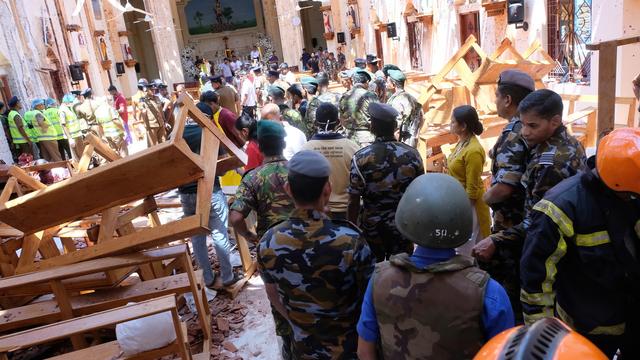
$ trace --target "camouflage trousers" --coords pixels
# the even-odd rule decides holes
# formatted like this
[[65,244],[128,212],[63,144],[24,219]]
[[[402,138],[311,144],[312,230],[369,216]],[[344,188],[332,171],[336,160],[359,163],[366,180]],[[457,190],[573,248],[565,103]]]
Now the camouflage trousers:
[[347,135],[348,139],[352,140],[362,148],[367,146],[374,142],[375,137],[370,131],[366,130],[348,130]]
[[[337,336],[330,336],[330,334],[316,334],[319,336],[310,336],[300,339],[295,339],[292,349],[294,359],[328,359],[353,360],[358,359],[357,354],[358,335],[353,324],[350,329],[346,329]],[[314,329],[318,332],[321,332],[321,329]]]
[[402,253],[413,254],[414,244],[400,234],[394,224],[389,224],[386,222],[381,222],[372,226],[362,221],[363,234],[371,250],[376,258],[376,262],[381,262],[389,259],[391,255]]
[[[515,318],[516,325],[524,323],[522,306],[520,300],[520,262],[522,247],[520,244],[506,244],[504,243],[497,247],[493,257],[489,262],[479,262],[480,268],[488,272],[492,278],[503,286],[509,298]],[[494,225],[491,233],[496,233],[500,231],[505,230],[517,224],[503,216],[498,210],[494,214]]]
[[283,342],[282,346],[281,353],[283,360],[289,360],[293,359],[292,349],[293,343],[293,335],[291,327],[289,323],[275,308],[271,307],[271,309],[274,320],[276,331],[276,335],[280,336]]

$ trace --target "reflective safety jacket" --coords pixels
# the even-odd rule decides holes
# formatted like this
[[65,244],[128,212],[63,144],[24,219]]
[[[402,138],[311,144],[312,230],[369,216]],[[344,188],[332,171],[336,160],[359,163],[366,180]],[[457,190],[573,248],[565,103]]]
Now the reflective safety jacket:
[[562,182],[547,192],[543,199],[533,207],[532,221],[528,229],[521,260],[521,298],[526,323],[531,323],[542,317],[557,316],[585,336],[602,335],[622,335],[630,329],[629,321],[640,313],[638,256],[635,252],[640,251],[640,200],[624,201],[606,187],[594,173],[590,171],[580,173]]

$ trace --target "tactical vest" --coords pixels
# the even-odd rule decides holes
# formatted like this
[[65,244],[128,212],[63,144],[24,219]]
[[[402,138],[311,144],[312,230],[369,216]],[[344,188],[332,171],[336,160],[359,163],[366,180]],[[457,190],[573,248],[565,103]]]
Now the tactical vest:
[[[11,137],[14,144],[22,144],[27,143],[27,141],[20,132],[15,122],[15,117],[19,115],[18,111],[11,110],[8,115],[8,124],[10,132]],[[24,126],[25,131],[28,135],[26,124]]]
[[391,257],[389,261],[377,264],[373,277],[373,300],[380,331],[382,352],[386,360],[409,359],[472,359],[485,342],[481,319],[484,301],[484,293],[490,275],[475,266],[475,261],[471,258],[458,255],[447,261],[433,264],[423,269],[415,267],[407,254],[399,254]]
[[98,123],[102,128],[106,137],[116,138],[122,135],[122,130],[113,122],[114,116],[114,111],[107,103],[101,103],[95,110],[94,114]]
[[56,140],[61,140],[65,138],[65,135],[60,122],[59,112],[58,114],[59,109],[54,107],[45,109],[43,112],[46,117],[54,128],[56,132]]
[[[27,132],[30,138],[34,141],[33,138],[37,141],[56,140],[56,134],[55,130],[47,120],[43,113],[38,110],[30,110],[25,113],[23,119],[26,123],[27,127],[30,125],[33,127]],[[48,125],[49,125],[46,132],[43,131],[38,122],[36,117],[37,113],[44,117]]]
[[81,136],[81,127],[80,122],[75,113],[66,105],[61,105],[59,109],[65,114],[65,125],[71,138],[76,138]]

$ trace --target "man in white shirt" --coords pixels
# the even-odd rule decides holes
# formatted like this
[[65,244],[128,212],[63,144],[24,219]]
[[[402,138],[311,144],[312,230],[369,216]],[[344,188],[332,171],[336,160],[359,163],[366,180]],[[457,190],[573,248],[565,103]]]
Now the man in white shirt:
[[293,85],[296,81],[296,77],[294,73],[290,71],[287,63],[282,63],[279,68],[280,68],[280,79],[284,81],[289,85]]
[[222,72],[222,75],[225,79],[227,83],[231,83],[233,78],[233,75],[230,63],[230,61],[228,58],[224,58],[224,62],[218,66]]
[[261,119],[271,120],[280,122],[283,124],[286,134],[285,140],[286,146],[283,152],[284,157],[288,160],[290,159],[298,152],[302,149],[306,142],[306,137],[303,132],[282,119],[282,118],[279,106],[273,103],[269,103],[262,108],[261,113]]
[[252,72],[249,72],[246,76],[242,82],[240,94],[241,94],[241,104],[244,112],[248,114],[253,117],[255,117],[255,113],[257,102],[257,97],[254,85],[254,76]]
[[253,66],[257,65],[260,60],[260,53],[257,47],[258,46],[253,46],[253,48],[250,54],[251,60],[252,60],[252,64]]

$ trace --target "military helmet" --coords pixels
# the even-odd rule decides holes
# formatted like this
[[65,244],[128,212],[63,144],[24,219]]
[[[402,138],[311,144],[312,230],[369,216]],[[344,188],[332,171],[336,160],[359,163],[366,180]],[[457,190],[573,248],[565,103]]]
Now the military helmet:
[[402,197],[398,206],[395,217],[396,226],[401,233],[411,241],[421,246],[444,249],[455,248],[467,242],[471,236],[473,223],[471,206],[468,196],[461,184],[455,179],[449,175],[434,173],[428,173],[420,176],[413,180]]

